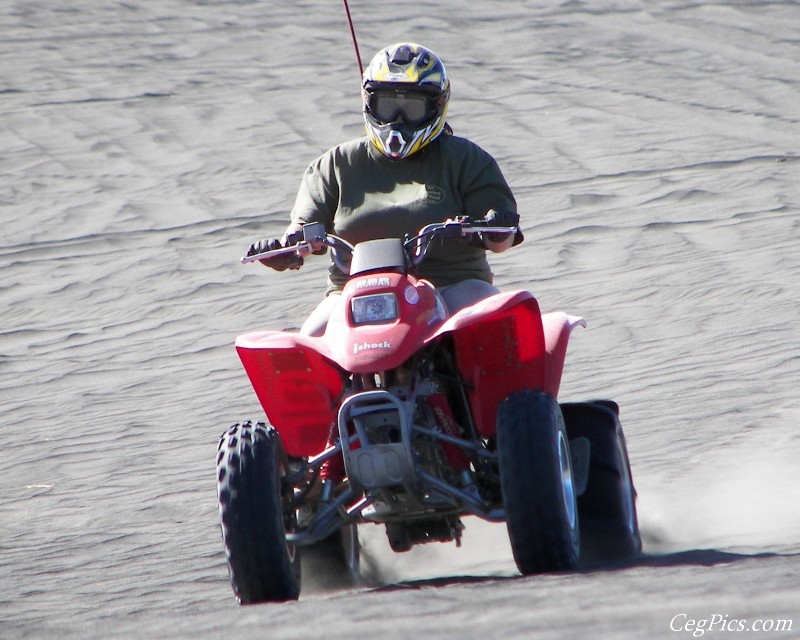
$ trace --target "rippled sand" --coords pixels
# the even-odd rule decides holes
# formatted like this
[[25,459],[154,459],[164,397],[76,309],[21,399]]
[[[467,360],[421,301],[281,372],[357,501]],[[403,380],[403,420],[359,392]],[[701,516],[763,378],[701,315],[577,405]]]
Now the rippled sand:
[[304,592],[299,603],[238,608],[230,592],[217,520],[213,464],[217,437],[228,424],[260,413],[231,344],[237,334],[256,328],[296,328],[322,293],[325,260],[282,275],[237,262],[249,242],[281,230],[306,163],[333,144],[362,134],[357,69],[341,3],[333,2],[11,0],[0,6],[0,309],[0,419],[8,448],[0,461],[0,638],[338,637],[469,638],[681,637],[669,629],[672,617],[791,618],[798,633],[797,583],[800,579],[800,355],[800,99],[800,5],[792,1],[440,1],[400,6],[353,0],[351,7],[364,58],[388,42],[411,39],[429,45],[444,58],[453,83],[450,123],[496,156],[518,197],[527,242],[493,261],[499,286],[531,289],[546,309],[563,308],[590,321],[572,341],[561,398],[613,397],[621,404],[637,486],[646,557],[631,567],[520,579],[516,574],[502,527],[469,522],[462,549],[436,544],[393,557],[378,532],[365,532],[367,559],[380,585],[351,593]]

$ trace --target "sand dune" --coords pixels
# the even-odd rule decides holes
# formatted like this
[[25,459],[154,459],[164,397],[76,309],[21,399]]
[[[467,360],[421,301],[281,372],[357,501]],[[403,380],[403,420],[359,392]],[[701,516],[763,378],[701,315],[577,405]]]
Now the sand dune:
[[522,579],[516,574],[502,527],[469,523],[462,549],[433,545],[393,557],[377,531],[365,531],[366,553],[377,585],[346,594],[308,590],[297,604],[239,608],[230,591],[217,521],[213,463],[217,437],[228,424],[260,413],[231,345],[236,334],[260,327],[296,328],[319,297],[326,267],[324,259],[282,275],[237,262],[248,243],[281,230],[306,163],[329,146],[361,134],[358,73],[341,3],[329,1],[113,0],[13,0],[0,6],[0,270],[0,418],[8,449],[1,462],[0,638],[163,638],[355,636],[473,638],[673,637],[669,622],[680,613],[696,618],[791,619],[798,634],[797,582],[800,577],[800,400],[800,320],[800,101],[800,6],[794,2],[597,0],[503,2],[454,0],[399,6],[355,0],[350,2],[364,58],[392,40],[422,41],[443,56],[453,82],[450,123],[496,156],[518,196],[527,242],[493,261],[499,286],[532,290],[546,309],[562,308],[588,318],[589,328],[574,334],[562,387],[563,399],[611,397],[620,402],[636,479],[646,556],[630,567]]

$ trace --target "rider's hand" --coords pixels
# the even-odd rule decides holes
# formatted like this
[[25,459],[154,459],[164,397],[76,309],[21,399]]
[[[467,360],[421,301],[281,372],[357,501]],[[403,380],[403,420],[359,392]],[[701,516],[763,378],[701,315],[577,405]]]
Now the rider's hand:
[[[303,257],[292,253],[286,253],[259,260],[264,265],[270,267],[278,271],[283,271],[287,269],[299,269],[304,263]],[[284,246],[278,238],[270,238],[258,242],[251,245],[247,252],[247,256],[251,256],[270,251],[282,248]],[[293,245],[291,236],[287,242],[286,246]]]
[[[488,227],[518,227],[520,216],[515,212],[508,210],[502,210],[498,211],[491,208],[486,214],[484,219]],[[503,242],[508,238],[508,234],[504,233],[486,233],[486,238],[493,242]]]

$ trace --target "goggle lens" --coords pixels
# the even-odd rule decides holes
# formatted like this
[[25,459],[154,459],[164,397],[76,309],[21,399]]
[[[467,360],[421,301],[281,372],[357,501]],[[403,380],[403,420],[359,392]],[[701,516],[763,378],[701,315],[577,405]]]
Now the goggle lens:
[[419,92],[376,91],[371,98],[371,113],[379,122],[386,124],[397,121],[401,115],[406,124],[415,125],[423,123],[429,118],[429,112],[430,96]]

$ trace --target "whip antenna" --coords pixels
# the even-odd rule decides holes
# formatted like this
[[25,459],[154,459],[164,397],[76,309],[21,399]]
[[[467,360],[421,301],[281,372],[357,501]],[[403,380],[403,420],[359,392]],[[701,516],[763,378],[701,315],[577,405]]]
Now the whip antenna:
[[359,71],[360,76],[363,76],[363,67],[358,45],[356,36],[347,0],[343,0],[343,2],[350,30],[352,40],[358,65]]

